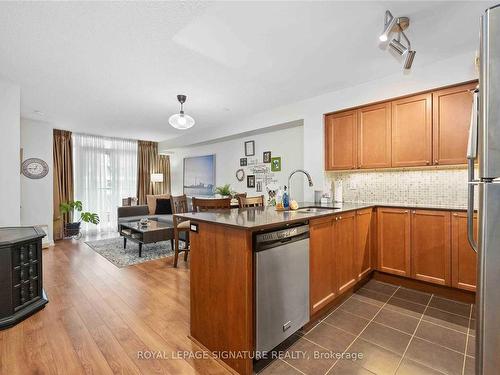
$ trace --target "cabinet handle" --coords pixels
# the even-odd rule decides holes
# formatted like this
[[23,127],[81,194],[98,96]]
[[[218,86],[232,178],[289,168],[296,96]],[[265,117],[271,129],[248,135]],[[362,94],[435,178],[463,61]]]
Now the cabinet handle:
[[413,214],[416,214],[416,211],[412,211]]
[[410,211],[406,210],[405,209],[404,213],[408,213]]
[[459,215],[456,213],[454,213],[453,216],[455,216],[455,217]]
[[426,163],[426,165],[430,165],[430,161],[427,160]]
[[438,162],[440,161],[436,160],[433,162],[437,165],[440,163]]

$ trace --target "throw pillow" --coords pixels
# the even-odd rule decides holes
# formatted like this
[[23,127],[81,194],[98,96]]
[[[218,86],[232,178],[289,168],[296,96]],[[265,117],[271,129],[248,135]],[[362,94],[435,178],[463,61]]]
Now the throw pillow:
[[156,200],[156,207],[155,214],[172,214],[171,202],[170,199],[163,199],[161,198]]
[[155,214],[156,208],[156,200],[159,198],[168,199],[170,198],[170,194],[160,194],[158,195],[147,195],[146,197],[148,208],[149,214],[151,215]]

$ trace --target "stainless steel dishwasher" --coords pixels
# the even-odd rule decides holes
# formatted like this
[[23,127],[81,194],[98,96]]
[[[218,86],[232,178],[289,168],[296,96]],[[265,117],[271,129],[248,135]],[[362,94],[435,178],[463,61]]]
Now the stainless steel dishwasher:
[[301,224],[270,232],[255,235],[254,239],[256,287],[256,348],[258,352],[270,351],[299,329],[309,321],[309,227],[306,223]]

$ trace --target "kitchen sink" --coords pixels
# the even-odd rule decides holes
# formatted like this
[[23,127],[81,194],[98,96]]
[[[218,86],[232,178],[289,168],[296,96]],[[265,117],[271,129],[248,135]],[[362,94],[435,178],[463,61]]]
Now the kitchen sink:
[[295,212],[302,213],[321,213],[329,211],[336,209],[338,209],[338,207],[306,207],[295,210]]

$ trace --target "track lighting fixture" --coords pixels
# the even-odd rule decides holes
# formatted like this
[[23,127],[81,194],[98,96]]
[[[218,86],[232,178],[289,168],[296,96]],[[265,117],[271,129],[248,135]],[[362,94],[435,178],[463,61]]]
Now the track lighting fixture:
[[[403,69],[410,69],[412,65],[416,53],[417,52],[411,49],[411,44],[404,31],[408,27],[410,22],[408,17],[394,17],[388,9],[385,13],[384,26],[383,32],[379,37],[380,41],[385,42],[391,34],[396,33],[398,35],[389,42],[389,47],[404,58]],[[405,41],[406,45],[401,42],[401,38]]]
[[[411,50],[411,44],[406,35],[403,31],[400,31],[396,38],[392,39],[390,43],[389,42],[389,47],[400,55],[403,56],[404,60],[403,69],[410,69],[412,65],[416,52],[417,51]],[[406,47],[401,41],[401,36],[407,44]]]
[[185,95],[177,95],[177,98],[181,105],[180,113],[170,116],[169,121],[170,125],[177,129],[181,129],[182,130],[190,128],[195,124],[195,120],[190,116],[184,113],[183,106],[187,98]]

